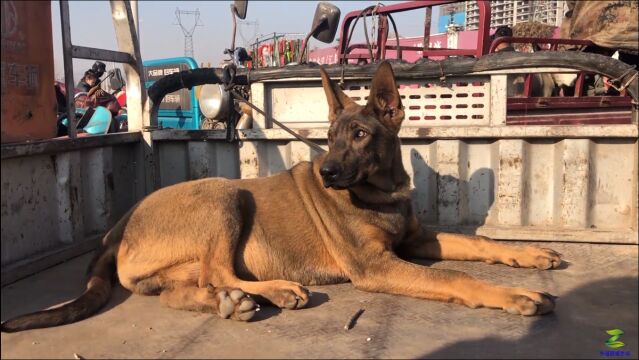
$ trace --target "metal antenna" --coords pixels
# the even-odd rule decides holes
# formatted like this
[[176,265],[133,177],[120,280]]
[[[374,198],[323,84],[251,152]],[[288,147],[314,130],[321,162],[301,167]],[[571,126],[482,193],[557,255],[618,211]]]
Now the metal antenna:
[[[204,26],[200,22],[200,14],[199,9],[194,10],[196,11],[181,10],[177,7],[175,12],[177,23],[174,25],[179,25],[183,31],[184,37],[184,56],[194,58],[193,35],[194,31],[197,26]],[[188,28],[183,24],[181,16],[184,15],[193,15],[195,20],[192,27]]]

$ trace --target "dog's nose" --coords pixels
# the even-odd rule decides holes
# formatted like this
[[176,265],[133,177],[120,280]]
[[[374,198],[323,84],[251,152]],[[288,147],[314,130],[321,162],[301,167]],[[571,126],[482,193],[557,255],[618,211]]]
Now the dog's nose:
[[326,180],[334,181],[337,179],[341,172],[341,167],[339,163],[330,161],[332,162],[328,162],[324,163],[320,169],[320,173],[322,177]]

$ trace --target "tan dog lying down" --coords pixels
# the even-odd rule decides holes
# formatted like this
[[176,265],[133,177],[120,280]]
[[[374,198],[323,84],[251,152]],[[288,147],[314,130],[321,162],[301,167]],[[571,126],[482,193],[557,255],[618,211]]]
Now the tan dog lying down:
[[[398,133],[404,114],[391,66],[382,62],[375,75],[366,107],[357,105],[334,84],[322,69],[322,81],[329,106],[330,128],[328,132],[329,152],[271,177],[246,180],[211,178],[186,182],[160,189],[143,199],[120,220],[106,236],[93,264],[86,292],[73,302],[58,308],[18,317],[2,324],[2,331],[16,331],[71,323],[92,315],[108,302],[115,273],[123,286],[136,294],[158,295],[163,303],[172,308],[215,313],[222,317],[247,321],[255,314],[256,301],[267,301],[281,308],[296,309],[304,307],[310,296],[304,285],[324,285],[351,281],[356,288],[367,291],[389,293],[462,304],[473,308],[486,307],[501,309],[513,314],[536,315],[553,311],[553,296],[522,288],[502,287],[478,280],[462,272],[429,268],[403,260],[409,258],[469,260],[543,269],[556,268],[561,262],[560,255],[551,250],[531,246],[517,247],[493,241],[484,237],[423,231],[411,207],[408,175],[402,165]],[[188,214],[188,221],[174,214]]]

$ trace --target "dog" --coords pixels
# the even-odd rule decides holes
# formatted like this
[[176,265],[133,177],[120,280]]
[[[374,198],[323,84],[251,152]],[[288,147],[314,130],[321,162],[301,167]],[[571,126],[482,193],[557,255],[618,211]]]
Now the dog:
[[502,309],[512,314],[537,315],[552,312],[555,304],[553,295],[526,289],[497,286],[458,271],[433,269],[403,259],[420,258],[479,261],[542,269],[557,268],[562,256],[553,250],[530,246],[513,246],[478,236],[424,231],[417,219],[411,206],[409,178],[402,164],[398,133],[405,114],[391,65],[384,61],[375,72],[366,106],[356,104],[319,68],[329,108],[328,152],[270,177],[238,180],[210,178],[184,182],[155,191],[137,204],[106,234],[92,263],[86,291],[78,299],[60,307],[17,317],[2,323],[2,331],[9,332],[67,324],[86,318],[100,310],[108,302],[116,273],[121,285],[137,295],[159,295],[160,301],[171,308],[213,313],[225,318],[249,321],[263,301],[285,309],[299,309],[306,305],[311,294],[304,286],[350,282],[358,289],[462,304],[472,308],[483,307]]

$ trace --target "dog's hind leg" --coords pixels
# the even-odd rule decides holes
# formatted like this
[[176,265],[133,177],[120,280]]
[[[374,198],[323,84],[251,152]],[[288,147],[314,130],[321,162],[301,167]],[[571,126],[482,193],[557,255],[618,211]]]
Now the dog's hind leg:
[[286,309],[299,309],[304,307],[308,303],[311,292],[299,283],[285,280],[253,281],[245,281],[237,278],[233,281],[231,281],[229,286],[239,288],[248,293],[256,296],[258,302],[263,302],[260,300],[265,300],[278,307]]
[[122,285],[133,293],[141,295],[159,295],[162,303],[167,306],[176,309],[212,313],[217,314],[224,318],[246,321],[252,318],[257,308],[255,301],[244,292],[237,288],[205,286],[199,288],[197,282],[200,266],[197,262],[187,262],[163,268],[155,271],[151,274],[140,276],[148,266],[140,266],[125,264],[119,270],[118,276]]
[[533,246],[517,246],[495,241],[483,236],[468,235],[425,231],[420,228],[399,245],[397,249],[398,254],[405,258],[423,258],[449,260],[459,260],[482,261],[489,263],[500,263],[515,267],[520,267],[544,269],[557,268],[562,262],[561,255],[550,249]]
[[244,321],[251,320],[257,308],[255,301],[239,289],[216,287],[209,285],[203,288],[197,287],[196,281],[187,281],[179,275],[182,271],[171,269],[159,272],[152,276],[123,283],[125,287],[137,294],[144,295],[159,295],[162,303],[170,308],[217,314],[223,318],[229,318]]
[[233,242],[237,241],[237,237],[227,235],[225,238],[218,238],[209,254],[203,257],[201,265],[202,269],[198,282],[199,286],[202,287],[208,284],[230,288],[239,288],[245,292],[255,296],[258,301],[265,300],[280,308],[293,309],[298,309],[304,307],[309,300],[310,292],[300,284],[295,282],[283,280],[255,281],[246,281],[239,278],[236,274],[234,268],[234,258],[233,254],[237,246]]
[[308,302],[310,292],[299,283],[283,280],[257,281],[244,281],[237,276],[234,268],[235,256],[242,232],[243,222],[242,206],[246,207],[249,200],[242,198],[242,193],[228,189],[224,195],[225,211],[216,213],[217,230],[213,240],[209,242],[210,246],[200,258],[201,269],[199,273],[198,286],[203,289],[208,283],[216,287],[238,288],[245,292],[255,296],[258,300],[266,300],[276,306],[288,309],[298,309],[304,307]]
[[205,288],[201,288],[193,286],[179,286],[163,290],[160,295],[161,302],[167,306],[172,308],[193,311],[212,313],[217,314],[223,318],[229,318],[237,320],[246,321],[250,320],[256,312],[256,303],[241,290],[228,288],[215,287],[209,285]]

